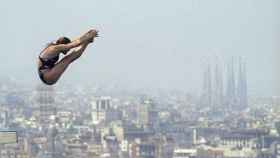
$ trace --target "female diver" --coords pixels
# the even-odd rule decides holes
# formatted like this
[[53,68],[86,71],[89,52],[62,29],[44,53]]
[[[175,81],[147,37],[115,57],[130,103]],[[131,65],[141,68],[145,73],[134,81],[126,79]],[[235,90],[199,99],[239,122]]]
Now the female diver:
[[[85,50],[87,48],[88,44],[93,42],[95,37],[98,37],[98,31],[93,29],[92,29],[77,39],[72,41],[68,38],[66,37],[61,37],[57,40],[47,45],[40,54],[38,60],[38,70],[39,76],[42,81],[43,82],[48,85],[52,85],[56,83],[69,65],[74,61],[80,57]],[[65,55],[59,62],[59,56],[61,53]]]

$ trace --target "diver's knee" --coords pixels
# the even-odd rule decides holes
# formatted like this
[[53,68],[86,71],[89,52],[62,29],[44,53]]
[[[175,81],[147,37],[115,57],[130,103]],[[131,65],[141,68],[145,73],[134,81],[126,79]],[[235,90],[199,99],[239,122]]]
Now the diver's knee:
[[50,85],[54,85],[57,81],[57,79],[51,78],[46,78],[45,80],[45,84]]
[[50,85],[54,85],[57,81],[46,81],[45,84]]

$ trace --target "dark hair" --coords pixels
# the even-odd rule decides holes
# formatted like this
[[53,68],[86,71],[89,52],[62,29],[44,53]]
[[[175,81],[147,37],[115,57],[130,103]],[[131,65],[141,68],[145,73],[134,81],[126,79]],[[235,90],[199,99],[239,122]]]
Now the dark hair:
[[71,42],[71,40],[67,37],[60,37],[56,42],[56,44],[67,44]]

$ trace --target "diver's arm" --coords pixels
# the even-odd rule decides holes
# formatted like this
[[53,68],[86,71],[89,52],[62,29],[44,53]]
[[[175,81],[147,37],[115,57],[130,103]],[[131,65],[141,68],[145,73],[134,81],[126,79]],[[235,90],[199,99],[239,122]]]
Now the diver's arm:
[[74,50],[72,51],[75,52],[82,52],[86,49],[89,44],[89,42],[85,43],[81,45]]
[[93,38],[97,36],[97,31],[95,30],[91,30],[89,31],[77,39],[73,41],[68,44],[64,44],[54,45],[49,49],[52,49],[56,52],[67,51],[71,49],[79,46],[85,43],[87,43],[91,41],[92,41]]
[[67,56],[74,55],[75,57],[76,58],[77,58],[81,56],[87,47],[90,42],[86,42],[88,43],[85,43],[70,51],[72,52]]
[[96,31],[93,38],[91,38],[84,43],[74,49],[72,52],[77,52],[81,53],[84,52],[84,51],[90,43],[93,43],[95,38],[100,36],[98,36],[98,31]]

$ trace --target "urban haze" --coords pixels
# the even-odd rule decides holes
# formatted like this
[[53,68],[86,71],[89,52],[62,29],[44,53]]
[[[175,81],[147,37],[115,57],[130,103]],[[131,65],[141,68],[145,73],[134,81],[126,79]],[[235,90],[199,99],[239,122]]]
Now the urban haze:
[[[1,1],[0,10],[1,28],[0,32],[1,36],[0,107],[0,158],[164,158],[280,158],[280,73],[278,72],[280,53],[280,1],[276,0],[160,0],[143,0],[139,1],[119,0],[94,0],[74,1],[60,0],[38,1],[34,0],[24,1]],[[61,36],[67,36],[73,39],[92,28],[99,30],[100,35],[78,60],[71,64],[56,85],[50,86],[44,85],[38,77],[37,63],[38,55],[47,44]]]

